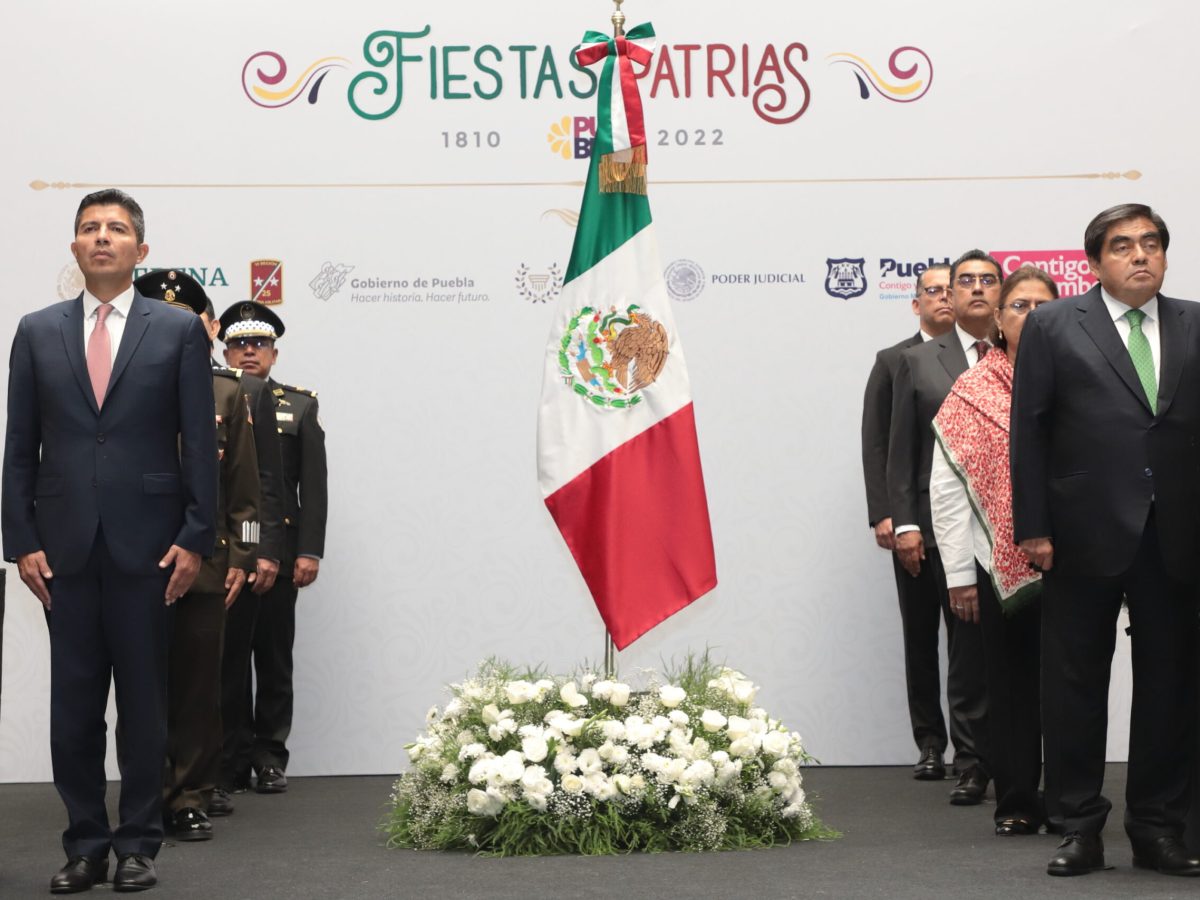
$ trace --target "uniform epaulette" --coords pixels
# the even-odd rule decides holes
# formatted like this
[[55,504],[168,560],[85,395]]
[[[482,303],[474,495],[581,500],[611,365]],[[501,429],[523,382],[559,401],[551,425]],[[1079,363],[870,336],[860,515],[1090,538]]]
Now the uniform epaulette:
[[316,398],[318,392],[296,386],[281,384],[280,388],[276,388],[275,392],[278,396],[284,390]]
[[230,378],[241,379],[243,373],[242,369],[220,366],[212,369],[214,375],[219,375]]

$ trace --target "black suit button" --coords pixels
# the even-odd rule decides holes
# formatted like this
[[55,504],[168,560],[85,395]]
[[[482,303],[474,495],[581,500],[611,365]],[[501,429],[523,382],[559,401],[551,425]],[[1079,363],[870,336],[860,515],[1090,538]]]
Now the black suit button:
[[1153,472],[1151,468],[1147,467],[1144,471],[1144,475],[1149,478],[1153,476]]
[[97,435],[97,443],[101,444],[105,442],[105,436],[102,432]]

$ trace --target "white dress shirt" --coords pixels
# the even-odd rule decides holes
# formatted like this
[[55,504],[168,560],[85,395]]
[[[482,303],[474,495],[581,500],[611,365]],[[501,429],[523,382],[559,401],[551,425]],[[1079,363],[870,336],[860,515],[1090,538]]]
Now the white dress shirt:
[[929,487],[933,529],[945,574],[948,588],[976,585],[977,581],[975,562],[978,561],[985,571],[990,571],[990,542],[971,505],[966,487],[951,467],[940,444],[934,448]]
[[[135,290],[131,287],[111,301],[112,310],[107,316],[105,326],[110,338],[110,362],[115,362],[125,324],[129,314]],[[83,313],[84,317],[83,342],[84,357],[86,360],[88,343],[98,320],[98,311],[101,301],[85,289],[83,296]]]
[[[1152,355],[1156,384],[1160,383],[1161,356],[1160,345],[1161,347],[1157,297],[1152,298],[1140,308],[1145,315],[1141,324],[1141,330],[1147,339]],[[1132,326],[1124,316],[1132,307],[1116,299],[1101,286],[1101,296],[1112,318],[1123,343],[1127,349]]]

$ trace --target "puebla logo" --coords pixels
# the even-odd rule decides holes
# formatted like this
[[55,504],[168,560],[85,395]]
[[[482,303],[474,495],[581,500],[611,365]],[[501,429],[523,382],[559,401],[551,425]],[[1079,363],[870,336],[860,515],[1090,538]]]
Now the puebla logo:
[[581,397],[600,408],[629,409],[642,402],[641,392],[657,380],[665,366],[669,353],[669,337],[664,327],[634,303],[622,310],[613,307],[606,313],[589,306],[582,307],[571,319],[561,339],[558,361],[563,383]]
[[849,299],[861,296],[866,292],[866,281],[864,270],[865,258],[850,259],[848,258],[836,259],[831,258],[826,260],[828,269],[825,284],[825,291],[831,296]]

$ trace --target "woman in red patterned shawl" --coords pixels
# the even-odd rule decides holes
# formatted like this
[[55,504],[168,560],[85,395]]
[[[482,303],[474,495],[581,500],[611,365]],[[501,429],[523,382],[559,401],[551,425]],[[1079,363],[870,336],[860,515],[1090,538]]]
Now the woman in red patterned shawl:
[[1041,774],[1040,680],[1040,624],[1036,601],[1041,588],[1040,574],[1033,572],[1013,541],[1011,484],[1009,466],[1009,420],[1014,365],[1025,318],[1036,306],[1059,297],[1055,282],[1042,270],[1025,265],[1006,277],[995,322],[992,350],[957,380],[932,423],[941,450],[934,452],[930,483],[933,525],[947,580],[952,611],[962,620],[979,623],[983,634],[989,740],[986,754],[996,790],[995,833],[1002,836],[1036,834],[1047,818],[1038,790]]

